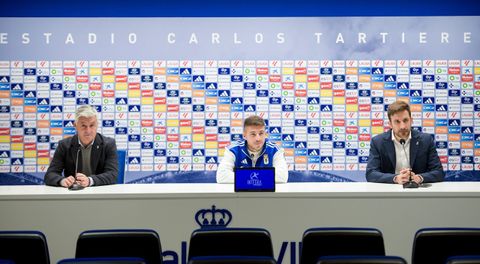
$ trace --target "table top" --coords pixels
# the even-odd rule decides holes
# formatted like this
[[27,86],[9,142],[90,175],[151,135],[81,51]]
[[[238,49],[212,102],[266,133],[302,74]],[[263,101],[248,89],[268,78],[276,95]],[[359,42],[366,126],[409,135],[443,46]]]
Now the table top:
[[187,183],[149,184],[122,184],[91,187],[77,191],[73,191],[60,187],[54,187],[42,185],[34,186],[0,186],[0,200],[47,199],[77,199],[82,198],[87,199],[91,198],[98,199],[139,198],[182,198],[235,197],[274,197],[278,198],[305,197],[476,197],[480,198],[480,182],[447,182],[435,183],[415,189],[405,189],[400,185],[362,182],[346,183],[336,183],[332,182],[318,183],[303,182],[303,183],[276,184],[276,192],[250,192],[234,193],[233,184],[198,183],[194,184]]

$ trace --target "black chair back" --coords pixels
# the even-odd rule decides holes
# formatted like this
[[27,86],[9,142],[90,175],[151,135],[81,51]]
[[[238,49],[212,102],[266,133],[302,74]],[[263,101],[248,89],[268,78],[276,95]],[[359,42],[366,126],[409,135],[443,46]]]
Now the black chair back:
[[29,264],[33,263],[38,264],[50,264],[50,258],[46,238],[44,234],[38,231],[0,231],[0,259],[10,260],[17,264]]
[[464,256],[456,256],[448,258],[446,264],[480,264],[480,255],[468,255]]
[[208,256],[256,256],[273,257],[273,248],[270,234],[267,230],[259,228],[222,228],[218,229],[201,229],[193,231],[190,240],[188,258],[189,260],[195,257]]
[[356,255],[385,256],[385,251],[382,233],[378,229],[368,228],[313,228],[308,230],[303,234],[300,261],[301,264],[315,264],[320,257],[334,255]]
[[449,257],[465,255],[480,255],[480,228],[424,228],[417,231],[414,240],[412,259],[412,264],[422,264],[426,263],[431,264],[444,264]]
[[117,257],[135,257],[144,259],[149,264],[153,264],[162,263],[161,246],[160,239],[157,233],[153,230],[147,230],[143,229],[139,230],[134,229],[130,230],[92,230],[81,233],[77,241],[76,254],[76,258],[94,258]]
[[316,264],[408,264],[403,258],[394,256],[327,256],[325,257],[320,257]]

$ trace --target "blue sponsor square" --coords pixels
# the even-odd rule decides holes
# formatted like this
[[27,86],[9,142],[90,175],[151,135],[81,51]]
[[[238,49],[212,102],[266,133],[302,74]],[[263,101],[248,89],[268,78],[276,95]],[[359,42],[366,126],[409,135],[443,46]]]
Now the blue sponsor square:
[[0,83],[0,90],[11,90],[11,88],[9,84],[7,83]]
[[397,85],[397,89],[409,89],[410,85],[408,82],[398,82]]
[[387,82],[389,83],[384,83],[384,89],[391,90],[393,90],[397,88],[397,84],[393,82]]
[[2,105],[0,107],[0,113],[10,113],[10,106]]
[[267,97],[269,96],[268,91],[269,90],[258,90],[256,91],[257,97]]
[[243,76],[241,75],[232,75],[231,78],[231,82],[242,82],[243,80]]
[[320,149],[308,149],[308,156],[313,156],[318,157],[320,152]]
[[243,98],[241,97],[232,97],[230,98],[230,102],[232,105],[236,105],[243,104]]
[[461,159],[461,163],[464,164],[473,164],[474,162],[474,157],[472,156],[462,156]]
[[422,105],[422,111],[425,112],[434,112],[435,110],[435,106],[433,105]]
[[422,104],[422,98],[420,97],[410,97],[410,104]]
[[435,76],[433,75],[423,75],[423,82],[434,82],[435,80]]
[[192,89],[199,90],[201,90],[205,89],[205,83],[192,83]]
[[357,156],[358,154],[358,150],[356,149],[345,149],[345,152],[346,156]]
[[372,67],[371,70],[371,74],[374,75],[383,75],[384,73],[384,69],[380,67]]
[[293,143],[294,135],[294,134],[282,134],[282,140],[283,142],[292,141]]
[[51,120],[50,123],[50,127],[63,127],[63,121],[59,120]]
[[363,164],[368,163],[368,158],[370,157],[366,156],[359,156],[358,158],[358,162]]
[[205,150],[203,149],[193,149],[192,152],[192,156],[205,156]]
[[220,126],[222,127],[218,127],[218,134],[229,134],[230,132],[230,127],[226,126]]
[[435,97],[423,97],[423,104],[435,104]]
[[333,82],[345,82],[345,75],[333,75]]
[[36,69],[34,68],[25,68],[24,71],[24,75],[36,75]]
[[141,157],[128,157],[128,164],[140,164],[141,162]]
[[383,82],[384,78],[383,75],[374,75],[372,76],[371,77],[371,81],[374,82]]
[[206,156],[205,159],[207,164],[217,164],[218,162],[218,158],[214,156]]
[[40,83],[48,83],[49,81],[49,76],[37,76],[37,82]]
[[480,134],[475,134],[474,136],[474,140],[477,141],[479,141],[480,143]]
[[153,76],[151,75],[142,75],[141,78],[141,82],[153,82]]
[[269,139],[272,141],[281,141],[281,134],[269,134]]
[[[347,82],[346,85],[346,89],[349,90],[354,90],[358,89],[358,83],[356,82]],[[366,89],[365,91],[367,91]]]
[[341,149],[345,148],[345,142],[343,141],[334,141],[333,144],[333,148],[336,149]]
[[205,95],[208,97],[217,97],[218,95],[218,91],[216,90],[206,90]]
[[451,148],[453,149],[448,149],[448,155],[451,156],[460,156],[461,154],[461,150],[456,148]]
[[445,112],[449,110],[447,109],[449,109],[447,104],[437,104],[435,107],[435,111],[440,112]]
[[69,91],[64,91],[63,94],[64,98],[75,98],[76,96],[76,91],[72,91],[68,90]]
[[37,112],[42,113],[49,113],[50,111],[50,107],[48,106],[37,106]]
[[269,99],[269,103],[271,104],[275,104],[277,105],[282,103],[281,97],[270,97]]
[[128,135],[128,141],[131,142],[140,142],[141,137],[139,136],[141,135],[135,134],[131,135]]
[[219,97],[218,99],[218,103],[221,104],[230,104],[230,98],[223,97]]
[[446,82],[436,82],[435,87],[437,89],[448,89],[448,83]]
[[243,106],[241,105],[232,105],[231,107],[231,111],[234,112],[243,112]]
[[320,140],[323,141],[332,141],[332,134],[321,134],[320,136]]
[[115,125],[115,120],[102,120],[102,126],[105,127],[114,127]]
[[332,74],[333,71],[331,67],[324,67],[320,68],[320,74],[324,75],[328,75]]
[[37,96],[37,92],[35,91],[24,91],[23,93],[25,98],[36,98]]
[[253,82],[245,82],[244,85],[244,89],[248,90],[252,89],[256,89],[256,84]]
[[[231,94],[229,90],[219,90],[218,92],[218,96],[221,97],[230,97]],[[259,90],[258,92],[257,90],[257,96],[258,94]]]
[[397,80],[396,75],[385,75],[384,78],[384,82],[396,82]]
[[474,130],[474,127],[472,126],[462,126],[461,128],[462,134],[473,134]]
[[462,134],[461,137],[461,141],[474,141],[474,135],[472,134]]
[[319,134],[320,131],[318,130],[320,130],[319,127],[314,126],[311,126],[307,127],[307,133],[310,134]]
[[435,126],[448,126],[448,120],[446,119],[436,119],[435,122]]
[[409,90],[397,90],[396,92],[397,96],[402,97],[408,97],[409,95]]
[[439,149],[447,149],[448,147],[448,142],[446,141],[436,141],[436,148]]
[[153,142],[141,142],[141,149],[153,149]]
[[417,131],[422,132],[422,127],[420,126],[412,126],[412,130],[416,130]]
[[54,105],[50,106],[50,112],[53,113],[62,113],[63,111],[63,106],[57,105]]
[[284,105],[282,105],[282,111],[285,112],[293,112],[295,107],[293,106],[295,105],[286,104]]
[[383,104],[384,102],[384,98],[382,97],[371,97],[371,103],[374,104]]
[[192,98],[190,97],[181,97],[180,100],[180,104],[185,105],[191,104],[192,102]]
[[179,162],[179,157],[169,156],[167,158],[167,163],[170,164],[178,164]]
[[423,93],[422,90],[410,90],[409,92],[409,96],[414,97],[422,97]]
[[370,97],[371,95],[371,91],[369,90],[359,90],[359,96],[362,97]]
[[422,74],[422,68],[420,67],[410,67],[410,74],[415,75]]
[[476,149],[480,148],[480,141],[475,141],[474,144],[474,148]]
[[182,75],[191,75],[192,73],[192,68],[180,68],[179,72],[181,76]]
[[198,83],[205,82],[205,76],[203,75],[193,75],[192,80],[194,83]]
[[162,156],[166,156],[166,150],[164,149],[155,149],[154,152],[154,156],[160,157]]
[[115,134],[118,135],[124,135],[128,134],[128,130],[127,127],[115,127]]
[[229,75],[230,73],[230,68],[218,68],[218,74],[221,75]]
[[461,97],[461,103],[464,104],[473,104],[474,99],[472,98],[474,97]]
[[66,127],[68,128],[63,128],[63,134],[66,135],[72,135],[76,134],[76,132],[75,128],[71,127]]
[[333,159],[332,156],[323,156],[321,157],[320,158],[320,163],[325,163],[323,164],[328,163],[326,164],[331,163],[332,163]]
[[13,83],[10,85],[11,89],[9,90],[23,90],[24,88],[24,87],[23,83]]
[[244,105],[244,112],[255,112],[256,110],[256,105]]
[[307,149],[295,149],[294,151],[294,155],[297,156],[307,156]]
[[195,112],[204,112],[205,110],[205,106],[203,105],[197,104],[199,105],[193,105],[192,109],[194,113]]
[[180,76],[180,82],[192,82],[193,78],[192,80],[192,76]]
[[448,96],[451,97],[456,97],[461,96],[461,91],[459,90],[455,90],[455,89],[453,90],[448,90]]
[[37,142],[40,143],[49,143],[50,139],[50,136],[48,135],[37,135]]
[[217,126],[218,122],[216,119],[206,119],[205,122],[205,126],[209,127],[216,126]]
[[307,124],[307,120],[305,119],[295,119],[295,126],[306,126]]
[[24,128],[24,135],[29,136],[36,135],[37,133],[37,129],[35,128]]
[[140,68],[128,68],[128,75],[139,75],[141,71]]
[[171,75],[178,75],[179,73],[179,68],[167,68],[166,73],[166,74]]
[[89,104],[88,98],[77,98],[76,101],[77,105],[85,105]]
[[461,132],[461,128],[459,127],[448,127],[448,133],[451,134],[460,134]]
[[474,111],[476,112],[480,112],[480,104],[474,104]]
[[154,89],[159,90],[165,90],[166,88],[166,83],[162,82],[156,82],[158,83],[154,83]]
[[214,82],[207,82],[205,85],[205,89],[210,90],[217,90],[218,88],[218,84]]
[[366,74],[370,75],[371,73],[371,68],[367,67],[361,67],[358,69],[358,73],[364,75],[368,75]]
[[[243,135],[241,134],[231,134],[231,142],[239,141],[243,139]],[[272,135],[268,137],[272,137],[272,139],[273,141],[273,137],[276,137],[276,135]],[[278,138],[277,140],[279,140]]]
[[24,105],[35,105],[37,104],[37,100],[33,98],[25,98],[24,101]]
[[307,160],[308,160],[308,163],[320,163],[320,158],[319,156],[313,157],[314,156],[309,156]]
[[179,91],[177,90],[168,90],[167,93],[167,97],[178,97],[179,95]]
[[460,126],[461,122],[461,120],[459,119],[448,119],[448,126],[456,126],[454,127]]
[[0,151],[0,157],[5,158],[10,158],[11,156],[10,151]]
[[283,141],[282,143],[282,147],[284,148],[288,148],[293,149],[294,147],[294,142],[292,141]]

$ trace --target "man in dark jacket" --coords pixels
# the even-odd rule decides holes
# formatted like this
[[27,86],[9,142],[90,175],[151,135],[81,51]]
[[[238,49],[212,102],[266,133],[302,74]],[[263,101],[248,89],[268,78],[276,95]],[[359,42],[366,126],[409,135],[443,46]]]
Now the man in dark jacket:
[[411,129],[412,121],[410,106],[406,103],[402,101],[397,101],[388,106],[388,116],[392,130],[376,136],[371,140],[369,159],[367,166],[366,173],[367,181],[372,182],[404,184],[412,180],[418,184],[423,183],[444,181],[444,173],[443,168],[437,153],[435,144],[432,136],[428,134],[417,131]]
[[78,108],[75,114],[75,126],[77,134],[72,137],[66,138],[60,141],[55,151],[54,156],[45,175],[44,180],[47,185],[64,187],[69,188],[75,183],[83,187],[114,184],[118,175],[118,165],[116,144],[113,138],[106,137],[97,132],[98,124],[97,111],[89,105],[85,105]]

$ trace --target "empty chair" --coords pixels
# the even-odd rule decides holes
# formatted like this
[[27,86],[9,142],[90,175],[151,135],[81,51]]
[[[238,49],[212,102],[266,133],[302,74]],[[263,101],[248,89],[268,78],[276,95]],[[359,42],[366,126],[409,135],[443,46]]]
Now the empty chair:
[[480,255],[468,255],[466,256],[457,256],[451,257],[447,259],[446,264],[480,264]]
[[46,238],[42,232],[36,231],[0,231],[0,259],[12,261],[17,264],[29,264],[33,263],[38,264],[49,264],[50,262],[49,253]]
[[300,259],[301,264],[315,264],[319,258],[323,256],[338,255],[360,255],[381,256],[385,256],[385,251],[382,233],[378,229],[368,228],[313,228],[305,231],[303,235]]
[[412,264],[422,264],[426,263],[431,264],[444,264],[449,257],[465,255],[480,255],[480,228],[425,228],[419,230],[415,235],[413,249],[412,260]]
[[76,258],[93,258],[116,257],[132,257],[143,258],[148,264],[157,263],[162,263],[161,248],[160,238],[154,230],[149,230],[141,229],[139,230],[134,229],[130,230],[96,230],[86,231],[80,234],[77,241],[76,252]]
[[65,259],[58,262],[58,264],[146,264],[145,260],[141,258],[131,258],[125,257],[127,258],[81,258]]
[[276,264],[276,261],[271,257],[253,256],[213,256],[209,257],[195,257],[190,260],[187,264]]
[[318,258],[317,264],[408,264],[403,258],[394,256],[327,256]]
[[190,239],[188,259],[204,256],[261,256],[273,258],[273,248],[270,234],[267,230],[259,228],[222,228],[218,229],[201,229],[193,231]]

